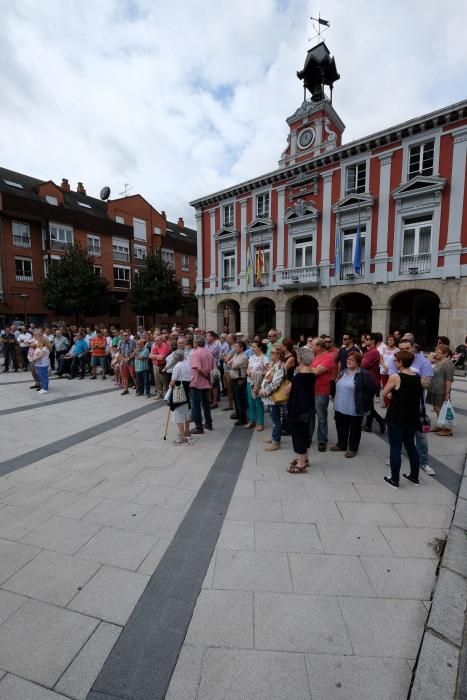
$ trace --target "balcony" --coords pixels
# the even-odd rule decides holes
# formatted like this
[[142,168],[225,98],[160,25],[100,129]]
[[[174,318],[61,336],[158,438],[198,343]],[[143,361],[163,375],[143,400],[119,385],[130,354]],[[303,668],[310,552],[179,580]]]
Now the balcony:
[[134,260],[136,267],[141,267],[145,264],[146,260],[146,256],[142,257],[136,257]]
[[344,280],[346,281],[356,279],[361,279],[365,277],[365,263],[363,260],[361,263],[361,269],[359,274],[356,273],[354,266],[352,262],[348,263],[341,263],[340,272],[340,280]]
[[17,247],[30,248],[31,248],[31,240],[29,236],[15,235],[13,235],[13,245]]
[[413,275],[425,273],[429,273],[431,268],[431,253],[424,253],[426,254],[412,255],[405,255],[401,256],[399,274],[404,275],[412,274]]
[[256,287],[268,287],[271,283],[271,274],[268,272],[266,272],[261,275],[261,277],[257,277],[255,273],[253,281],[253,286]]
[[49,244],[50,249],[52,250],[65,251],[70,250],[72,246],[72,242],[66,241],[60,241],[52,239],[50,239]]
[[16,278],[15,276],[16,281],[27,282],[32,282],[33,280],[32,274],[28,275],[20,274],[16,274]]
[[116,279],[114,278],[114,288],[130,289],[131,287],[131,282],[130,280]]
[[319,268],[316,266],[310,266],[308,267],[303,267],[287,268],[278,272],[278,283],[282,285],[294,285],[319,286]]
[[112,255],[112,256],[114,260],[125,261],[129,261],[130,259],[129,251],[124,252],[118,251],[113,250]]
[[101,247],[99,246],[93,246],[89,245],[87,250],[88,256],[93,257],[100,257],[102,253],[101,251]]
[[227,291],[231,289],[236,286],[236,278],[235,276],[232,276],[228,277],[223,277],[222,282],[222,290],[226,290]]

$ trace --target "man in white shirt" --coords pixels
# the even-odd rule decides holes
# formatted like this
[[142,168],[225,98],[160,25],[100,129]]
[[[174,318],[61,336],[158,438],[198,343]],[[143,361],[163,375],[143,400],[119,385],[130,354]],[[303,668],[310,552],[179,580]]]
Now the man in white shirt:
[[32,333],[28,332],[25,326],[21,326],[19,336],[18,334],[17,340],[19,344],[21,357],[22,361],[22,367],[23,371],[28,371],[29,362],[28,361],[28,352],[30,344],[32,340]]

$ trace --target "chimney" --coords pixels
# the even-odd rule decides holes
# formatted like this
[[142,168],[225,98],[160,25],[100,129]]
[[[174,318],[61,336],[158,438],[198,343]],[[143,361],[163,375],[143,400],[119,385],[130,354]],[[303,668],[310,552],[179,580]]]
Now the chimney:
[[61,188],[63,192],[68,192],[70,191],[70,187],[68,179],[62,178]]
[[184,223],[184,219],[181,217],[179,217],[178,221],[178,225],[180,229],[184,229],[185,228]]
[[86,194],[86,191],[82,182],[78,182],[77,188],[77,192],[82,194]]
[[167,219],[166,214],[166,212],[162,210],[161,213],[162,217],[166,220]]

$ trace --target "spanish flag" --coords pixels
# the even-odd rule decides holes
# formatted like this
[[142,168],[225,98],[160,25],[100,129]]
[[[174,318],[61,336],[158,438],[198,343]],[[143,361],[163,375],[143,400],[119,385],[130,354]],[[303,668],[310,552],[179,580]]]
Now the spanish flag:
[[259,245],[256,251],[256,282],[260,287],[262,283],[262,278],[264,270],[264,254],[261,245]]

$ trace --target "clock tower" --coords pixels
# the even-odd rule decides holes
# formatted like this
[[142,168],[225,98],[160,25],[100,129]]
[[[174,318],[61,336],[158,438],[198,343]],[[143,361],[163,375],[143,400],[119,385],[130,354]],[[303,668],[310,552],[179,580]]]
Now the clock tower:
[[[300,107],[287,120],[290,130],[287,140],[287,145],[281,156],[279,167],[286,167],[331,151],[341,145],[343,133],[345,126],[332,105],[332,91],[334,82],[340,78],[336,68],[335,62],[324,42],[320,43],[308,51],[303,70],[297,72],[297,77],[303,81],[304,91],[304,100]],[[330,97],[325,94],[325,86],[329,87]],[[311,96],[307,99],[307,90]]]

